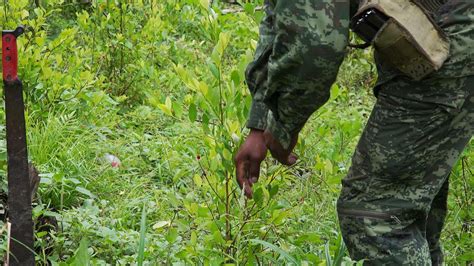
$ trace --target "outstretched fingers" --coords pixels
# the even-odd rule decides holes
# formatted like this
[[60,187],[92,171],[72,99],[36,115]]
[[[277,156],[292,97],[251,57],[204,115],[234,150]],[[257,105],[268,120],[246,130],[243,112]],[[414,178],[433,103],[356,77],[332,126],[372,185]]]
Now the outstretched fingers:
[[251,187],[252,185],[248,177],[249,175],[249,168],[250,162],[246,157],[245,159],[241,158],[237,158],[235,161],[236,167],[236,175],[237,181],[240,187],[244,192],[244,193],[248,198],[252,198],[253,194]]
[[259,178],[260,172],[260,167],[261,161],[249,160],[249,173],[248,178],[251,186],[256,183],[257,183]]
[[236,174],[237,182],[248,198],[251,198],[253,193],[252,188],[253,184],[257,182],[259,177],[260,167],[261,162],[265,159],[268,150],[265,144],[265,139],[263,133],[263,131],[255,129],[251,129],[250,133],[240,148],[235,157],[234,161],[236,168]]

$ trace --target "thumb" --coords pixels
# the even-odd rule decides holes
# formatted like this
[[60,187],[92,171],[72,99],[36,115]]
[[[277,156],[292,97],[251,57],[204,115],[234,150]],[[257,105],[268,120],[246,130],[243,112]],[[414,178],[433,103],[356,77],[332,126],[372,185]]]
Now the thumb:
[[246,197],[250,199],[253,197],[253,193],[250,182],[248,181],[246,181],[243,185],[243,190]]

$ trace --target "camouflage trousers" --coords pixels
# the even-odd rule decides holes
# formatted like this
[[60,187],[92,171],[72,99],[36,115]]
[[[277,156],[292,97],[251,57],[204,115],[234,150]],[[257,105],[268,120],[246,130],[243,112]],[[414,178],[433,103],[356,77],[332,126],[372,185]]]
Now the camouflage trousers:
[[447,197],[450,172],[473,135],[474,129],[474,77],[437,79],[415,82],[399,77],[381,86],[377,101],[353,156],[352,166],[348,174],[342,181],[343,186],[337,207],[340,225],[344,240],[353,259],[358,260],[365,259],[365,265],[441,265],[443,257],[439,241],[447,210]]

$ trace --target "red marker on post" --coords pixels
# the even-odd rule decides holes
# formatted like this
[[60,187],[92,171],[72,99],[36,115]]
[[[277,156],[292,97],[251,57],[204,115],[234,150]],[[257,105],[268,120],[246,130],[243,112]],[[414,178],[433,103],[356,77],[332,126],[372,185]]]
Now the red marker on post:
[[22,83],[18,78],[18,52],[16,39],[24,32],[24,27],[19,27],[13,31],[2,31],[2,57],[6,121],[7,146],[8,164],[8,218],[11,225],[9,243],[9,254],[7,254],[7,265],[35,265],[33,226],[32,215],[30,182],[28,170],[28,162],[26,132]]

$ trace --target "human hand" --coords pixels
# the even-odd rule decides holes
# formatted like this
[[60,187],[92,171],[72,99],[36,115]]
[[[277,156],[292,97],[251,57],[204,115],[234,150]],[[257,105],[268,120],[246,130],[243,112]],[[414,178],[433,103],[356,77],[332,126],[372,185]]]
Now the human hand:
[[294,165],[296,163],[298,158],[296,154],[292,153],[293,150],[297,143],[298,139],[298,135],[293,136],[290,145],[288,149],[284,149],[280,142],[273,137],[269,131],[265,131],[263,134],[267,148],[269,149],[273,157],[281,163],[288,166]]
[[237,181],[240,187],[244,190],[244,194],[249,198],[252,198],[253,193],[252,188],[253,184],[257,182],[259,177],[261,163],[265,158],[268,150],[264,138],[263,131],[254,129],[251,129],[250,133],[236,155],[234,161],[236,168],[236,173]]

